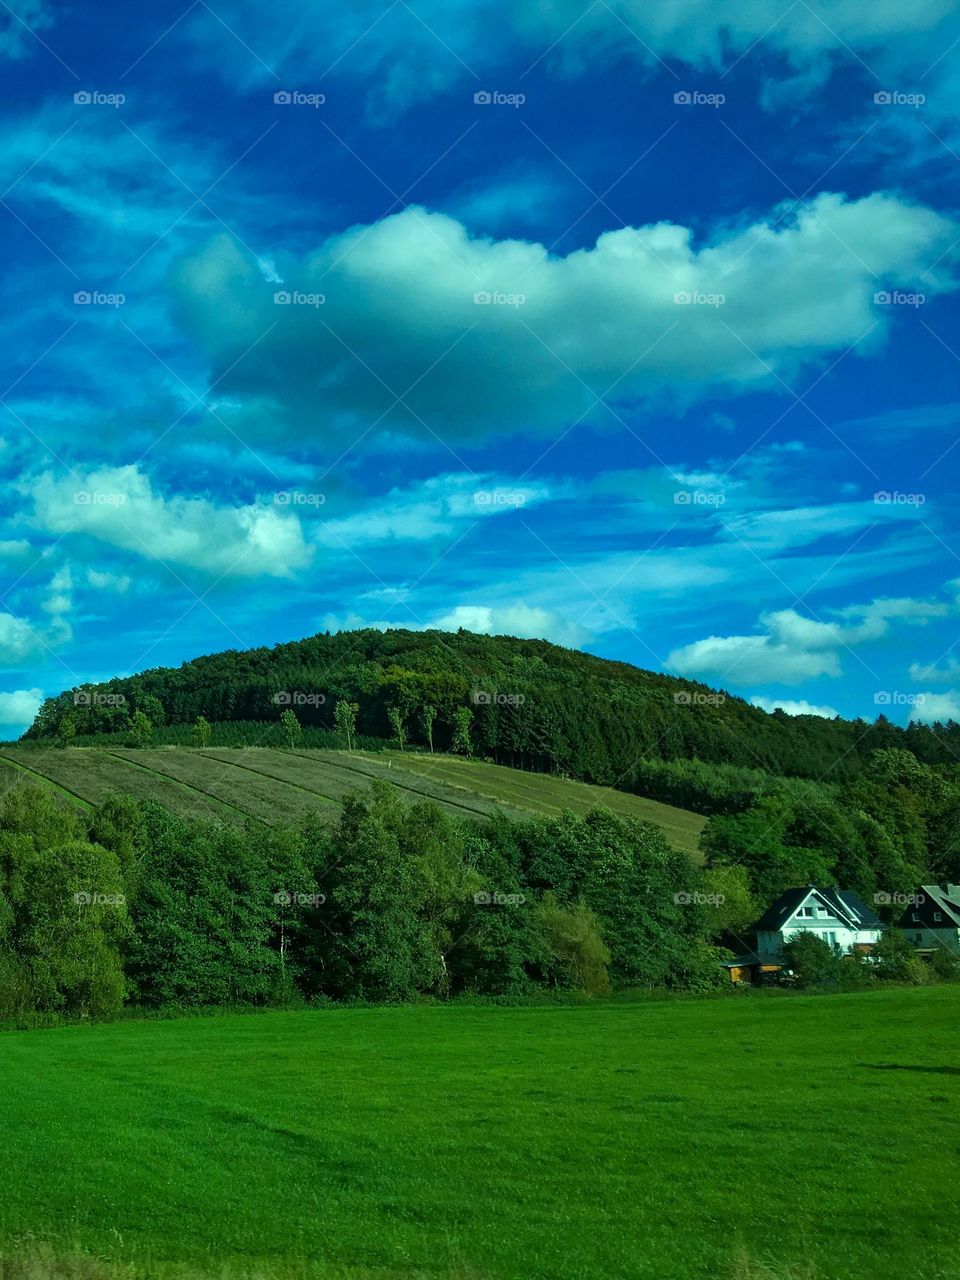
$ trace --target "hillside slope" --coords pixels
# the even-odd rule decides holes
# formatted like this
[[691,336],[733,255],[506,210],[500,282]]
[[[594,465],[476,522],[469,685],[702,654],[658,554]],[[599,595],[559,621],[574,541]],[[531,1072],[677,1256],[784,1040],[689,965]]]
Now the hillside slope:
[[215,724],[244,722],[244,730],[231,745],[260,742],[286,709],[294,712],[302,726],[332,732],[336,703],[357,704],[357,734],[372,739],[396,738],[397,722],[407,743],[449,751],[452,747],[519,768],[568,775],[589,782],[643,793],[640,762],[692,760],[757,769],[779,775],[848,781],[858,776],[873,750],[901,746],[928,764],[946,763],[960,757],[960,725],[896,727],[880,716],[875,723],[769,714],[738,698],[702,685],[533,640],[434,631],[364,630],[321,635],[271,648],[225,652],[126,678],[66,691],[46,701],[26,737],[33,740],[127,732],[137,711],[155,726],[185,726],[181,742],[198,715]]
[[249,818],[272,826],[317,809],[335,819],[345,795],[378,779],[395,786],[410,804],[429,799],[455,817],[486,817],[499,809],[517,821],[571,810],[581,815],[596,807],[656,824],[674,847],[696,855],[703,817],[672,806],[581,783],[448,756],[428,756],[382,752],[294,751],[258,748],[200,750],[187,748],[132,749],[5,747],[0,750],[0,794],[21,780],[48,784],[77,803],[96,804],[112,792],[156,800],[177,813],[241,822]]

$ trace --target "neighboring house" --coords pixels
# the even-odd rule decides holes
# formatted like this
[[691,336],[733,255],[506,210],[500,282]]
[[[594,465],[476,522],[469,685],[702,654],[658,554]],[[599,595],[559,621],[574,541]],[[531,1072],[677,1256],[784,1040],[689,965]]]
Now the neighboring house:
[[801,932],[812,932],[845,954],[870,950],[881,936],[882,923],[876,913],[852,891],[832,888],[824,889],[808,886],[786,890],[753,926],[756,936],[755,951],[737,957],[726,964],[732,981],[764,981],[764,976],[778,972],[782,964],[782,945]]
[[910,941],[921,951],[930,951],[943,946],[955,954],[960,954],[960,885],[949,884],[944,887],[936,885],[922,885],[913,896],[914,902],[905,911],[899,922],[899,927]]

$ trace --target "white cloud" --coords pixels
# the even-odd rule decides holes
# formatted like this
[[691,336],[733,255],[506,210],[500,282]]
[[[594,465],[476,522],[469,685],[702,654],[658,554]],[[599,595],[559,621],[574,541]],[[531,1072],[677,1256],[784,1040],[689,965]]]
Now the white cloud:
[[825,718],[834,718],[840,714],[834,707],[824,705],[816,705],[804,700],[794,700],[770,698],[759,696],[754,696],[749,699],[751,704],[771,713],[778,709],[792,716],[810,715]]
[[[570,76],[629,57],[645,72],[657,67],[657,59],[677,59],[704,71],[721,69],[760,44],[769,65],[778,53],[785,64],[784,78],[809,92],[825,79],[835,58],[854,62],[854,49],[868,56],[879,46],[902,51],[898,64],[913,58],[923,72],[951,41],[935,29],[952,11],[951,0],[916,0],[908,6],[896,0],[811,0],[788,6],[777,0],[616,0],[599,5],[583,0],[544,0],[537,4],[518,4],[509,0],[412,0],[398,7],[379,0],[356,0],[348,6],[305,5],[302,0],[274,0],[271,23],[264,24],[257,0],[221,0],[216,10],[248,47],[223,39],[221,26],[202,8],[184,28],[192,38],[199,58],[218,74],[251,82],[265,79],[268,66],[281,73],[319,76],[349,56],[348,71],[369,81],[373,112],[387,115],[463,83],[472,92],[478,85],[467,76],[493,76],[508,52],[524,63],[543,59]],[[521,88],[492,82],[483,88]]]
[[452,632],[461,629],[491,635],[510,635],[522,638],[546,639],[567,647],[574,647],[581,642],[586,633],[582,628],[545,609],[520,602],[501,606],[460,605],[433,621],[430,625]]
[[11,666],[17,665],[37,652],[42,646],[40,635],[25,619],[3,611],[0,615],[0,661]]
[[924,723],[945,722],[952,720],[960,723],[960,692],[949,691],[944,693],[924,692],[916,695],[916,700],[911,710],[910,720]]
[[126,575],[117,574],[107,571],[100,571],[88,568],[86,572],[86,581],[93,590],[100,592],[107,592],[119,594],[126,594],[131,584],[131,578]]
[[763,683],[796,684],[822,676],[839,677],[842,652],[857,645],[885,637],[892,621],[923,626],[931,620],[949,616],[954,607],[945,603],[900,598],[880,600],[831,611],[840,621],[822,621],[806,617],[791,609],[762,613],[759,623],[767,629],[762,635],[710,636],[674,650],[667,659],[667,667],[683,675],[739,685]]
[[[319,621],[322,627],[333,632],[350,629],[369,628],[380,630],[399,628],[413,631],[436,630],[455,632],[460,629],[482,634],[516,636],[521,638],[544,639],[566,647],[578,647],[588,635],[586,630],[566,620],[557,613],[521,602],[493,606],[470,604],[458,605],[444,613],[425,619],[412,609],[407,618],[402,615],[393,617],[388,621],[381,618],[373,620],[356,613],[326,615]],[[389,594],[399,596],[390,603],[404,605],[402,591]]]
[[39,687],[31,689],[0,693],[0,725],[7,728],[25,729],[34,718],[38,711],[43,697],[43,692]]
[[931,683],[960,683],[960,662],[955,658],[950,658],[944,666],[933,664],[912,663],[909,668],[909,674],[912,681]]
[[344,517],[333,517],[323,520],[316,532],[317,541],[331,548],[348,546],[352,548],[395,541],[420,541],[453,534],[460,526],[496,515],[527,509],[568,492],[568,487],[518,481],[489,471],[481,474],[452,473],[432,477],[405,488],[395,488],[382,498],[369,498],[365,509]]
[[793,646],[768,635],[711,636],[674,650],[667,658],[667,668],[685,676],[705,679],[712,678],[721,684],[748,684],[773,682],[792,685],[822,676],[837,677],[842,671],[836,651],[824,648],[809,650]]
[[[720,385],[731,391],[777,387],[808,363],[858,343],[872,347],[883,337],[891,309],[872,306],[878,278],[886,287],[910,285],[924,271],[927,296],[952,287],[947,264],[955,226],[937,213],[880,193],[855,201],[824,193],[795,215],[778,209],[769,220],[721,233],[699,246],[689,228],[667,223],[610,231],[591,248],[556,257],[531,241],[473,238],[456,219],[416,207],[332,237],[303,259],[277,263],[290,292],[325,297],[323,305],[278,305],[256,262],[227,237],[218,237],[176,267],[173,278],[179,318],[213,365],[223,392],[272,406],[264,422],[285,421],[290,434],[351,433],[372,423],[416,435],[470,436],[532,428],[554,430],[579,418],[615,422],[596,402],[613,388],[622,401],[668,397],[677,404]],[[726,298],[722,306],[675,303],[675,296],[703,297],[719,294]],[[476,294],[526,299],[524,303],[475,304]]]
[[46,472],[17,487],[35,500],[35,523],[53,534],[83,533],[142,557],[218,575],[288,577],[308,563],[311,555],[297,517],[281,506],[257,503],[236,507],[219,506],[204,498],[177,496],[166,497],[155,491],[149,477],[134,464],[61,477]]

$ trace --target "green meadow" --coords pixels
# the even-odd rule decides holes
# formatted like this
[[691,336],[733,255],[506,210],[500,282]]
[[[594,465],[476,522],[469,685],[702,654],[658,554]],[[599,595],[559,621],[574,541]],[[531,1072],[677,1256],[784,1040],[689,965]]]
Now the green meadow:
[[581,1005],[360,1007],[83,1025],[0,1034],[0,1277],[319,1276],[358,1280],[633,1280],[945,1280],[958,1276],[960,1149],[959,985],[823,996],[756,994],[719,999],[621,1000]]
[[482,818],[499,809],[515,820],[558,815],[566,809],[582,815],[599,806],[625,818],[633,817],[657,825],[674,848],[697,855],[705,817],[658,801],[549,774],[531,773],[498,765],[439,754],[275,749],[263,747],[193,749],[180,746],[140,749],[89,747],[64,749],[4,745],[0,747],[0,795],[22,781],[55,787],[61,795],[89,807],[116,793],[157,800],[174,813],[242,822],[249,818],[273,825],[318,808],[335,820],[344,796],[377,780],[390,782],[409,804],[430,800],[452,816]]

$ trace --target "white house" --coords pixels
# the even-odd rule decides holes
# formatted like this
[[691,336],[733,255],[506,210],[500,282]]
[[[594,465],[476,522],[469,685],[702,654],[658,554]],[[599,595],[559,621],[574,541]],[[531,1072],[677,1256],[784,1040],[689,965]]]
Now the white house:
[[913,901],[907,908],[900,920],[899,927],[910,941],[921,951],[930,951],[943,946],[955,954],[960,954],[960,885],[948,884],[944,887],[936,885],[922,885],[912,897]]
[[869,949],[880,939],[882,923],[872,908],[868,906],[852,891],[833,888],[820,889],[808,886],[787,890],[779,897],[756,923],[757,957],[760,965],[774,965],[780,962],[782,945],[801,932],[812,932],[847,955],[857,949]]

